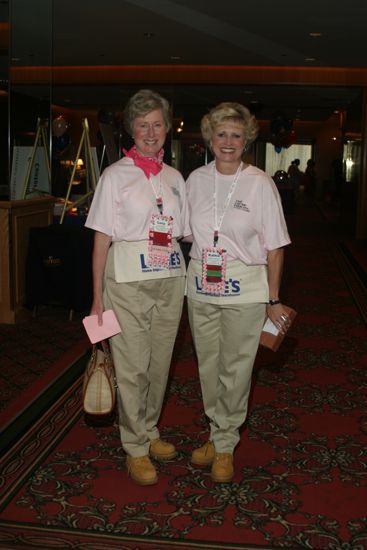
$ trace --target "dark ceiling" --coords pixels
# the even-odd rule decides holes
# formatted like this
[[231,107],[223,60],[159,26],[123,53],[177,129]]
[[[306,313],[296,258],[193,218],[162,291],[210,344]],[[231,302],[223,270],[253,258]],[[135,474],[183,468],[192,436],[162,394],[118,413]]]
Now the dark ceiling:
[[[17,66],[46,64],[51,51],[53,66],[70,66],[175,65],[207,65],[263,67],[265,72],[268,67],[322,67],[326,72],[334,68],[367,68],[365,40],[367,15],[367,0],[351,0],[344,2],[325,0],[278,0],[257,0],[253,2],[233,0],[227,4],[222,0],[94,0],[55,0],[49,3],[52,8],[47,14],[36,8],[43,0],[13,0],[12,10],[17,15],[17,40],[13,40],[11,51],[12,65]],[[171,84],[155,82],[154,86],[173,101],[176,111],[190,106],[197,117],[212,105],[224,100],[240,101],[250,106],[259,118],[270,118],[274,112],[281,111],[289,118],[307,120],[326,120],[335,109],[348,107],[360,94],[360,87],[340,85],[318,86],[310,82],[306,85],[291,83],[265,85],[255,81],[243,83],[196,84],[192,83]],[[86,85],[80,83],[53,87],[52,95],[53,103],[73,107],[121,109],[132,92],[143,85],[151,85],[142,77],[139,83],[101,81]],[[45,37],[33,34],[34,22],[44,18],[44,26],[52,29],[51,50],[45,51],[41,44]],[[8,6],[4,0],[0,5],[0,19]]]

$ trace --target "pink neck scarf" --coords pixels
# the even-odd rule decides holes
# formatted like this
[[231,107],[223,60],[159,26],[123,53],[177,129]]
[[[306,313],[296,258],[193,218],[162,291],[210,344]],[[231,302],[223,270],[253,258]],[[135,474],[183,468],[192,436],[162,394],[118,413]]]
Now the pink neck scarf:
[[157,158],[150,157],[146,157],[139,154],[137,150],[135,144],[128,152],[124,148],[123,153],[134,161],[134,164],[143,170],[146,177],[149,179],[150,174],[156,175],[162,170],[163,164],[163,160],[164,152],[163,147],[159,152]]

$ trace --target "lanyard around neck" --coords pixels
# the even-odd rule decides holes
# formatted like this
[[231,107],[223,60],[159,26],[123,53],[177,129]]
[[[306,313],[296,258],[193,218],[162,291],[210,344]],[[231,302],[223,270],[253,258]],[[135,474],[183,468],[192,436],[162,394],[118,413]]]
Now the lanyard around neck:
[[231,199],[236,187],[241,171],[242,171],[243,163],[241,162],[235,174],[234,178],[232,182],[225,201],[223,209],[218,220],[218,205],[217,172],[216,168],[215,161],[213,165],[214,179],[214,196],[213,194],[214,202],[214,247],[217,243],[219,238],[219,232],[222,225],[223,219],[225,214],[227,210]]
[[156,200],[156,204],[161,215],[163,214],[163,194],[161,177],[161,173],[159,173],[158,178],[159,178],[159,182],[158,191],[156,189],[151,176],[149,176],[149,180],[151,184]]

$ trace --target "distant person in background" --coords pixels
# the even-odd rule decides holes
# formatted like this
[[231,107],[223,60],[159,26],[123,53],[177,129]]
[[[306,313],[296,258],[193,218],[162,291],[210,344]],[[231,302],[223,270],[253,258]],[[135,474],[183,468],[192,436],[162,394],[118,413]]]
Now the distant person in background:
[[303,175],[299,168],[300,164],[300,159],[296,159],[291,162],[291,164],[288,169],[288,174],[290,182],[293,187],[296,196],[299,195],[300,188],[302,176]]
[[291,177],[291,178],[298,174],[299,171],[300,161],[299,159],[296,159],[292,161],[289,167],[287,172],[288,172],[289,177]]
[[302,183],[304,187],[304,191],[306,195],[312,198],[314,197],[316,186],[316,180],[315,161],[310,158],[307,162],[306,171],[305,169],[304,175],[302,179]]
[[281,198],[284,214],[294,214],[294,190],[288,175],[286,171],[282,170],[279,170],[274,174],[273,179],[279,192]]
[[341,197],[342,191],[342,187],[345,181],[344,174],[344,167],[342,158],[337,158],[332,161],[331,168],[331,178],[332,184],[331,195],[330,199],[332,204],[338,205]]

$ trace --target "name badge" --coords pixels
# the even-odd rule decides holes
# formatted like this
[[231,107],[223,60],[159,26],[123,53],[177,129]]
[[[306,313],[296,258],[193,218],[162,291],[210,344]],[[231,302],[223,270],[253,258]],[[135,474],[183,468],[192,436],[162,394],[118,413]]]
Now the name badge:
[[151,219],[148,242],[148,264],[152,267],[169,267],[170,256],[173,249],[172,241],[173,221],[172,217],[159,214],[153,214]]
[[221,248],[212,247],[203,249],[202,258],[202,286],[205,293],[213,295],[220,295],[224,294],[225,288],[227,254],[225,249]]

